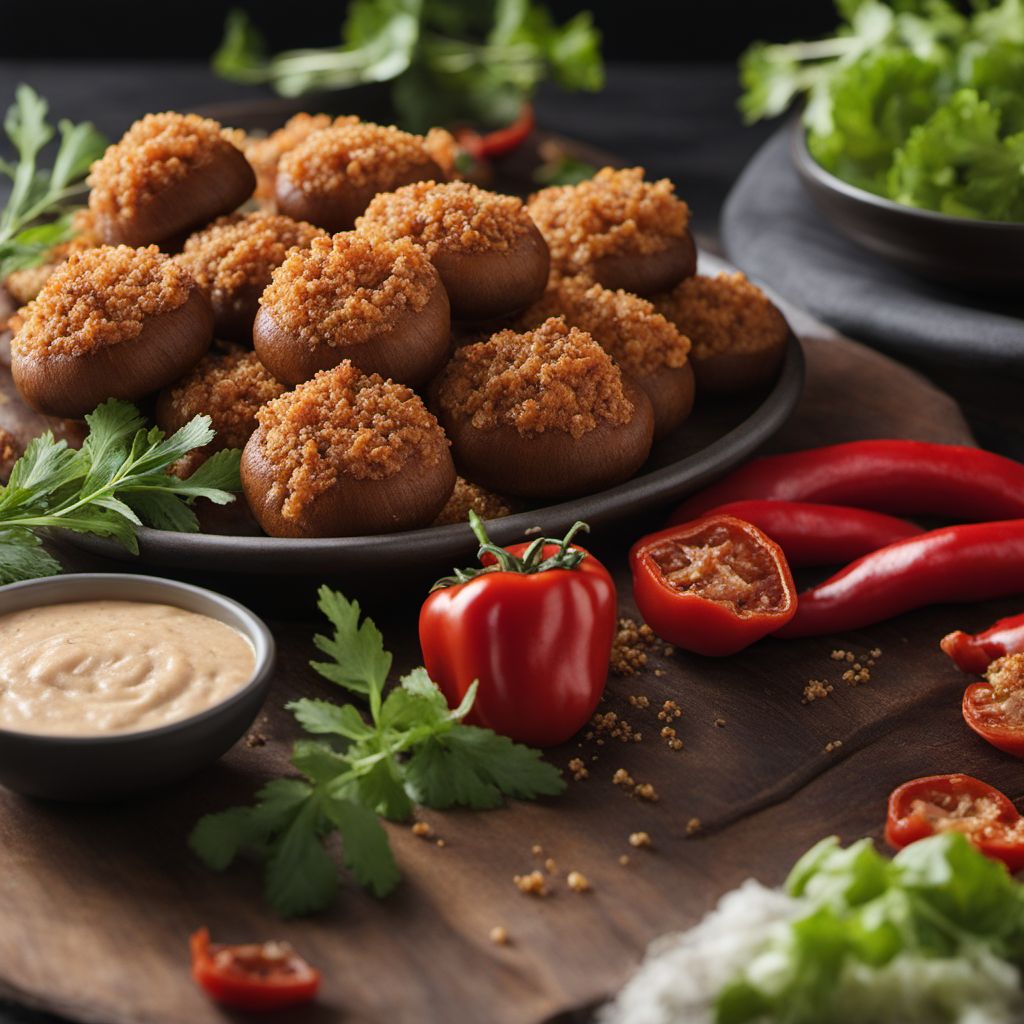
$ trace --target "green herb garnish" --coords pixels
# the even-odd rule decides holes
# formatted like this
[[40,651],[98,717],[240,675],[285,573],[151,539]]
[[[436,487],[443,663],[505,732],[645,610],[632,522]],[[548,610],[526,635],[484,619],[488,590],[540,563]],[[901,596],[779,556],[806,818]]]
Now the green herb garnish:
[[796,98],[807,97],[804,113],[808,147],[818,163],[847,182],[904,204],[960,216],[1007,221],[1024,221],[1024,3],[1014,0],[976,4],[973,13],[964,14],[949,0],[836,0],[843,23],[831,39],[785,44],[756,44],[744,54],[739,68],[745,92],[739,104],[748,122],[782,114]]
[[12,180],[11,193],[0,220],[0,281],[16,270],[38,265],[53,247],[71,239],[76,234],[71,223],[74,211],[68,204],[81,191],[80,182],[93,162],[103,153],[107,142],[89,121],[78,124],[63,119],[56,125],[61,140],[51,169],[37,166],[41,153],[55,137],[54,127],[46,120],[48,103],[24,83],[16,90],[16,102],[7,110],[3,127],[17,153],[17,163],[0,162],[0,172]]
[[85,418],[90,431],[79,451],[47,432],[33,440],[13,466],[7,486],[0,486],[0,585],[61,572],[60,564],[42,548],[37,531],[52,528],[113,538],[133,553],[139,551],[134,529],[144,523],[161,529],[195,533],[199,527],[190,503],[201,497],[222,505],[232,501],[241,487],[239,473],[240,451],[231,449],[213,454],[186,480],[168,473],[167,468],[190,451],[208,444],[215,436],[208,416],[198,416],[167,438],[159,428],[148,428],[134,405],[111,399]]
[[354,705],[304,698],[287,705],[307,733],[328,737],[324,740],[300,740],[293,748],[291,763],[304,777],[272,780],[259,791],[256,804],[202,817],[191,834],[190,846],[211,869],[224,870],[244,851],[264,861],[266,899],[281,916],[295,916],[326,908],[336,894],[339,872],[324,844],[335,831],[340,837],[344,863],[356,881],[380,897],[392,891],[401,878],[378,814],[394,822],[410,819],[415,802],[433,808],[460,806],[481,810],[499,807],[506,797],[528,799],[561,793],[565,784],[556,768],[541,760],[539,752],[485,729],[462,724],[475,699],[475,684],[454,711],[422,667],[411,671],[385,697],[384,690],[393,659],[373,621],[360,618],[360,605],[323,586],[319,592],[319,608],[335,627],[331,637],[316,635],[313,642],[330,660],[310,662],[317,673],[368,703],[369,720]]
[[559,27],[543,5],[525,0],[355,0],[349,6],[340,47],[289,51],[268,57],[265,41],[241,8],[230,12],[223,41],[213,60],[214,69],[225,78],[247,83],[270,83],[281,95],[296,96],[315,90],[336,90],[373,82],[392,81],[392,99],[402,125],[420,132],[434,125],[451,125],[463,121],[491,127],[513,123],[539,83],[550,76],[563,89],[596,91],[604,85],[599,37],[589,12],[581,12]]

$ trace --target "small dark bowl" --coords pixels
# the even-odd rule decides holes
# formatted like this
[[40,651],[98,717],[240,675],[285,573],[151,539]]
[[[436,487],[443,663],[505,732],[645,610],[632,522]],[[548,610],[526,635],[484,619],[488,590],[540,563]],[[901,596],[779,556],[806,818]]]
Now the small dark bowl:
[[257,659],[252,679],[230,698],[190,718],[153,729],[102,736],[73,737],[0,730],[0,784],[27,796],[66,800],[102,800],[116,798],[183,778],[210,764],[228,750],[252,724],[270,689],[275,658],[274,640],[264,623],[239,603],[196,586],[149,576],[121,574],[74,574],[29,581],[0,588],[0,615],[29,608],[85,600],[106,599],[168,604],[213,618],[241,632],[252,644]]
[[993,292],[1007,292],[1024,287],[1024,223],[975,220],[902,205],[844,182],[820,166],[808,151],[803,123],[797,118],[792,125],[792,153],[797,172],[818,208],[834,228],[859,245],[912,273],[960,288]]

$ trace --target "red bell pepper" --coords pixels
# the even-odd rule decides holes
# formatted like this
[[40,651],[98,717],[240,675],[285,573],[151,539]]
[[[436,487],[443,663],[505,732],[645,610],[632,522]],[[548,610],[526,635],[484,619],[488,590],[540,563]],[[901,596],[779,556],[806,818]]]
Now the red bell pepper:
[[535,124],[533,106],[525,102],[518,117],[510,124],[502,128],[482,134],[470,128],[460,128],[454,134],[460,146],[476,160],[488,160],[508,154],[522,145],[534,129]]
[[962,703],[962,714],[967,725],[976,733],[998,749],[1017,757],[1024,757],[1024,653],[1017,653],[997,659],[987,669],[985,681],[967,686]]
[[1000,791],[973,777],[961,774],[929,776],[908,782],[895,789],[889,798],[885,836],[890,845],[898,849],[939,832],[952,830],[960,832],[985,855],[1004,862],[1012,873],[1024,869],[1024,821],[1010,800]]
[[781,548],[749,522],[726,515],[716,515],[672,527],[640,539],[629,552],[634,594],[638,609],[646,622],[663,640],[697,653],[715,656],[731,655],[789,622],[796,610],[795,585]]
[[976,601],[1024,592],[1024,519],[1006,521],[954,526],[923,533],[866,555],[821,584],[801,594],[795,617],[777,633],[781,637],[799,637],[838,633],[863,627],[935,603]]
[[320,972],[313,968],[285,942],[272,942],[238,945],[211,944],[208,929],[202,927],[190,937],[193,978],[208,995],[225,1006],[248,1011],[274,1011],[296,1006],[311,1000],[316,996],[321,980]]
[[729,502],[756,498],[853,506],[899,515],[927,515],[965,521],[1024,518],[1024,464],[977,448],[903,440],[867,440],[754,459],[683,503],[675,515],[686,520]]
[[[799,502],[752,499],[728,503],[713,509],[710,514],[728,514],[750,523],[758,528],[781,547],[791,568],[799,568],[846,563],[894,542],[923,532],[919,526],[906,520],[859,508]],[[671,523],[679,522],[678,513],[670,519]]]
[[421,608],[418,633],[425,667],[453,707],[457,707],[474,681],[478,682],[477,698],[466,721],[492,729],[519,742],[540,746],[557,745],[567,740],[589,721],[604,690],[617,620],[616,588],[609,572],[596,558],[571,541],[585,525],[577,522],[562,541],[542,538],[502,549],[491,543],[478,516],[470,512],[470,522],[480,542],[481,568],[463,570],[437,583]]
[[940,647],[965,673],[982,674],[994,660],[1009,654],[1024,652],[1024,613],[999,620],[985,631],[974,635],[959,630],[949,633],[940,643]]

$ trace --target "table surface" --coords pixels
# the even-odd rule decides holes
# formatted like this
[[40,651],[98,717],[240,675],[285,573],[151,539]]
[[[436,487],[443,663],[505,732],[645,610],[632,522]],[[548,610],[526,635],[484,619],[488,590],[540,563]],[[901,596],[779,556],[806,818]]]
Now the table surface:
[[[735,110],[737,91],[733,67],[725,65],[692,64],[676,67],[627,65],[610,67],[606,92],[599,97],[545,92],[538,104],[540,121],[544,128],[570,135],[625,156],[654,174],[671,176],[692,208],[697,231],[713,241],[720,206],[731,184],[747,159],[768,135],[772,126],[743,127]],[[109,136],[116,137],[131,120],[149,110],[187,108],[210,103],[250,98],[259,92],[217,80],[204,65],[173,63],[64,63],[59,66],[29,61],[7,61],[0,69],[0,103],[6,102],[18,82],[28,82],[49,99],[54,114],[76,120],[91,118]],[[12,1006],[0,1008],[0,1024],[40,1024],[57,1019]],[[1007,415],[1018,419],[1021,413],[1012,409]]]

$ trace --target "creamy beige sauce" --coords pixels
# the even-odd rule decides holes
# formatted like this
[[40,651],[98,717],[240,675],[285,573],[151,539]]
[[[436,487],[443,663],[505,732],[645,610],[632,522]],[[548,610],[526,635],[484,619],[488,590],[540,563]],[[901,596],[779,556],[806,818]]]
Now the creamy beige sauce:
[[183,720],[228,699],[252,678],[256,655],[249,641],[240,632],[212,618],[168,605],[129,601],[95,600],[32,608],[0,616],[0,729],[67,736],[88,736],[140,731]]

